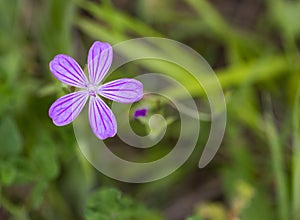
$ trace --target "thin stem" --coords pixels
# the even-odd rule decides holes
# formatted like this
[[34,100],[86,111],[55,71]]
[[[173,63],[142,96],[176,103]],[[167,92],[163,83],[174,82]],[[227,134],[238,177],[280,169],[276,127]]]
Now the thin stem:
[[274,125],[272,116],[270,114],[266,114],[265,117],[265,127],[271,153],[272,165],[273,171],[275,175],[276,186],[278,191],[277,198],[277,204],[278,208],[279,216],[281,220],[285,220],[290,219],[289,213],[289,200],[287,184],[287,178],[284,171],[284,161],[282,148],[277,130]]
[[299,136],[300,132],[300,126],[299,122],[300,118],[299,114],[300,102],[299,104],[300,90],[300,85],[299,85],[295,101],[293,112],[293,147],[294,151],[293,154],[292,175],[293,180],[292,184],[293,194],[293,202],[292,206],[293,210],[293,219],[296,220],[300,220],[300,215],[299,217],[300,209],[300,140]]

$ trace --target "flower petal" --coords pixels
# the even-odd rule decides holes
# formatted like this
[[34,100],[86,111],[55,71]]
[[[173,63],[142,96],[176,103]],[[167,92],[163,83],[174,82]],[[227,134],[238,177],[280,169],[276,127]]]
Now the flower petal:
[[100,95],[111,100],[116,101],[122,103],[131,103],[135,102],[139,100],[143,97],[143,84],[135,79],[124,78],[122,79],[114,80],[99,87],[98,92]]
[[111,65],[113,56],[113,52],[112,47],[108,43],[96,41],[91,47],[88,54],[88,68],[90,80],[91,83],[95,85],[99,84],[100,82],[104,77],[108,71]]
[[92,96],[90,97],[89,108],[89,119],[91,127],[93,132],[99,139],[103,140],[109,137],[113,137],[116,134],[117,130],[117,125],[115,117],[113,113],[105,103],[97,96]]
[[87,92],[85,91],[78,91],[80,92],[75,92],[64,96],[56,100],[51,106],[49,110],[49,115],[55,125],[60,126],[66,125],[72,122],[79,114],[83,108],[88,98],[89,97]]
[[60,54],[56,56],[55,56],[53,60],[49,63],[50,70],[57,79],[66,84],[77,87],[82,88],[86,87],[87,83],[88,85],[88,80],[83,71],[77,62],[71,57],[66,55]]

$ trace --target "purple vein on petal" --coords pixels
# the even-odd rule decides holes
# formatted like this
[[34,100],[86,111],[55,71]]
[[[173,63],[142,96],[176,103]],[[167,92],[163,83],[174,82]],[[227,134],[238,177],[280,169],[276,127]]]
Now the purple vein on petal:
[[61,106],[66,103],[69,103],[69,105],[63,108],[61,108],[61,111],[58,111],[57,114],[60,114],[68,109],[78,101],[82,101],[82,97],[78,96],[79,97],[74,98],[76,97],[73,97],[61,103],[60,102],[60,106]]
[[101,108],[103,109],[105,114],[106,114],[106,118],[110,121],[111,124],[113,124],[113,122],[111,118],[112,117],[108,115],[107,111],[111,111],[106,105],[104,102],[100,102]]
[[[68,79],[72,81],[73,81],[74,84],[78,84],[76,83],[80,82],[80,79],[75,75],[72,76],[78,80],[76,81],[73,79],[65,75],[62,74],[64,73],[59,72],[59,73]],[[69,72],[71,71],[66,68],[67,67],[61,66],[66,72],[70,73],[70,75],[73,73]]]
[[[107,55],[104,62],[103,63],[103,64],[100,71],[98,72],[96,72],[96,76],[97,74],[96,79],[97,77],[96,84],[97,84],[103,79],[105,74],[107,73],[108,69],[110,66],[111,65],[107,65],[107,63],[110,53],[109,55],[109,51],[107,51],[108,54]],[[103,68],[106,67],[105,71],[103,71]]]
[[87,82],[87,79],[84,74],[81,74],[82,69],[77,65],[76,64],[74,68],[74,66],[68,59],[67,61],[69,64],[77,73],[83,81]]
[[[129,97],[127,96],[123,96],[114,94],[106,93],[101,93],[103,96],[111,100],[119,98],[120,99],[126,99]],[[139,98],[138,96],[137,100]],[[106,95],[103,95],[104,94]]]
[[66,84],[74,86],[77,86],[77,82],[72,79],[73,78],[68,77],[62,73],[58,71],[56,71],[57,73],[65,77],[65,78],[70,80],[71,81],[63,80],[65,81],[59,80]]
[[115,135],[116,133],[117,127],[115,118],[112,112],[108,107],[98,96],[94,97],[93,96],[90,98],[89,109],[89,118],[91,127],[93,132],[98,138],[103,139],[101,140],[108,138],[106,137],[111,137]]
[[[95,100],[91,100],[95,98],[91,97],[90,102],[94,102],[92,104],[92,106],[90,106],[92,112],[90,116],[90,121],[92,117],[93,118],[96,129],[97,132],[98,130],[98,128],[97,117],[94,104]],[[101,120],[103,123],[102,117]],[[99,116],[101,117],[100,113]]]
[[51,71],[56,78],[62,82],[69,85],[77,87],[84,88],[88,82],[86,77],[79,65],[73,58],[66,55],[64,55],[60,54],[60,55],[55,56],[53,60],[51,61],[49,65]]
[[108,71],[111,65],[112,61],[112,47],[107,43],[96,41],[91,47],[89,51],[88,58],[88,67],[90,79],[90,82],[95,85],[97,85],[104,77]]
[[115,81],[110,82],[106,84],[105,83],[105,88],[108,89],[109,88],[113,88],[123,85],[127,83],[127,81],[123,80],[125,81],[119,82],[119,80],[115,80]]
[[[72,115],[73,117],[73,113],[75,113],[74,112],[70,113],[68,117],[64,120],[60,123],[65,123],[69,120]],[[79,104],[78,105],[79,108],[85,104],[86,100],[81,100]],[[72,121],[76,118],[74,118],[70,120],[72,120]],[[80,110],[79,113],[81,112]]]
[[[72,103],[71,104],[76,102],[77,100],[81,99],[81,98],[80,94],[77,93],[84,93],[82,92],[73,92],[75,93],[71,93],[62,97],[55,101],[60,103],[59,104],[59,106],[65,105],[64,104],[68,102]],[[53,113],[54,112],[50,110],[52,110],[50,106],[49,113],[49,115],[52,119]],[[63,102],[59,102],[61,100],[63,100]],[[69,100],[73,101],[74,102],[69,102],[71,101]],[[71,107],[69,106],[65,108]],[[61,109],[64,110],[64,108]],[[67,99],[64,99],[65,98]]]
[[83,108],[88,98],[88,94],[84,91],[78,91],[80,92],[75,92],[64,96],[55,101],[52,105],[49,110],[49,115],[52,119],[55,125],[60,126],[62,126],[71,123],[79,114]]
[[[93,73],[93,80],[95,83],[96,79],[96,74],[98,73],[99,65],[100,61],[98,60],[96,68]],[[103,51],[101,47],[99,53],[99,55],[98,56],[100,60],[102,58],[100,56],[102,55],[100,55],[102,52]],[[93,56],[94,62],[96,58],[94,54],[95,50],[93,50]]]
[[120,79],[110,82],[107,83],[99,87],[98,92],[100,95],[111,100],[116,101],[122,103],[131,103],[135,102],[139,100],[143,97],[143,84],[137,80],[133,79],[123,78],[125,79]]
[[[95,102],[97,110],[98,115],[99,115],[101,120],[104,127],[104,130],[106,130],[106,126],[104,122],[103,117],[101,113],[101,111],[99,107],[99,102],[98,104],[97,99]],[[96,118],[95,121],[96,123]]]

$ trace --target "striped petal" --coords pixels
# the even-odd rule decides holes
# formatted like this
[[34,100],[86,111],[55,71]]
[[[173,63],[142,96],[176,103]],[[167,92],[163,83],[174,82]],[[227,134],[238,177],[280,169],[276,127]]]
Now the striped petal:
[[88,80],[78,63],[71,57],[69,56],[60,54],[60,55],[55,56],[53,60],[49,63],[50,70],[57,79],[66,84],[72,86],[83,88],[88,84]]
[[105,103],[97,96],[92,96],[90,97],[89,108],[89,119],[91,128],[93,132],[99,139],[103,140],[109,137],[114,137],[117,131],[117,125],[115,117],[113,113]]
[[85,91],[78,91],[80,92],[75,92],[64,96],[56,100],[51,106],[49,110],[49,115],[55,125],[59,126],[63,126],[68,124],[72,122],[79,114],[82,110],[88,98],[89,97],[87,92]]
[[95,85],[99,84],[100,82],[104,77],[108,71],[111,65],[113,56],[113,52],[112,47],[108,43],[96,41],[92,46],[89,51],[88,56],[88,68],[90,80],[91,83]]
[[122,78],[124,79],[119,79],[105,84],[99,87],[98,92],[100,95],[111,100],[122,103],[131,103],[135,102],[139,100],[143,97],[143,84],[140,82],[134,79]]

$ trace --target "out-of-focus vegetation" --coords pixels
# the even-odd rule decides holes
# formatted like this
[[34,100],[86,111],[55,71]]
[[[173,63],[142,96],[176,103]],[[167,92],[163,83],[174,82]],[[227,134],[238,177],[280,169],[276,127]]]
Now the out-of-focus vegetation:
[[[124,0],[104,1],[81,0],[0,0],[0,215],[0,219],[178,219],[200,220],[207,219],[220,220],[227,219],[300,220],[300,129],[299,125],[300,99],[299,79],[300,75],[300,58],[299,54],[300,34],[300,1],[276,0],[209,1],[205,0],[142,0],[136,1]],[[52,102],[65,93],[59,82],[52,77],[48,67],[49,62],[57,53],[65,53],[73,56],[82,66],[85,62],[87,52],[94,39],[114,44],[131,38],[148,36],[165,37],[185,43],[201,54],[215,70],[226,95],[228,119],[224,141],[217,155],[205,169],[198,169],[197,165],[206,139],[199,139],[198,145],[190,159],[178,171],[163,179],[149,184],[126,184],[105,177],[92,167],[83,157],[77,145],[72,126],[55,127],[48,116],[48,109]],[[169,147],[165,141],[161,146],[143,154],[142,158],[151,158],[165,154]],[[196,98],[201,100],[204,95],[197,90],[197,85],[190,84],[188,88]],[[165,65],[153,65],[150,70],[167,74]],[[209,123],[205,122],[200,129],[203,134],[209,133]],[[130,66],[130,72],[143,73],[141,69]],[[130,148],[121,150],[123,154],[132,155]],[[176,137],[172,132],[168,132],[170,141]],[[114,77],[122,77],[122,72],[116,71]],[[180,126],[177,122],[171,126]],[[141,128],[142,124],[134,123]]]

